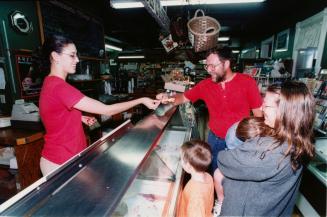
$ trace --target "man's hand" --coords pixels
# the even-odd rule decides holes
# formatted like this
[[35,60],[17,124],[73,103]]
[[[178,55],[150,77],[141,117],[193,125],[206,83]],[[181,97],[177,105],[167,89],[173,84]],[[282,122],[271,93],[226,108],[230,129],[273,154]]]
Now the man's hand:
[[[156,98],[158,101],[159,99],[162,104],[173,103],[175,100],[175,98],[170,96],[166,93],[160,93],[156,95]],[[173,97],[175,94],[176,93],[173,93]]]
[[88,126],[91,126],[97,122],[96,118],[94,117],[86,116],[82,116],[81,121]]

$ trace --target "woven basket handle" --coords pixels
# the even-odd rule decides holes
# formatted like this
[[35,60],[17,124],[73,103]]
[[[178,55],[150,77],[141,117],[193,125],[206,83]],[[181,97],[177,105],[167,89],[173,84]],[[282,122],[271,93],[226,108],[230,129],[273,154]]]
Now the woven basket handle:
[[205,33],[210,33],[212,31],[213,33],[216,29],[214,27],[210,27],[206,29]]
[[196,10],[194,17],[198,17],[198,12],[201,12],[203,17],[204,15],[205,17],[204,11],[201,9],[197,9],[199,10]]

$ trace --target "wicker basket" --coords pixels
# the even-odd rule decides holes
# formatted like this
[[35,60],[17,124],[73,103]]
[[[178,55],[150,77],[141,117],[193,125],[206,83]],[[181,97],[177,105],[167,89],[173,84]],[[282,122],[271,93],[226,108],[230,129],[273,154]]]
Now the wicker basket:
[[[189,39],[191,43],[194,48],[195,52],[198,52],[207,50],[216,46],[219,33],[221,27],[219,23],[216,19],[213,18],[208,16],[204,16],[204,14],[203,10],[198,9],[195,13],[194,17],[190,20],[189,20],[187,24],[189,32],[188,33]],[[202,12],[202,16],[198,16],[198,12]]]

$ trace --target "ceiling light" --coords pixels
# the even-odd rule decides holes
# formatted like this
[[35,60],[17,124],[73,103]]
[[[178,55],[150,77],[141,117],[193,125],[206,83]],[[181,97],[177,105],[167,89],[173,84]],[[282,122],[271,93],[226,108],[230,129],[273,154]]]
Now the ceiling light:
[[241,51],[237,50],[232,50],[232,53],[239,53]]
[[161,5],[164,6],[181,6],[190,4],[190,2],[183,1],[177,0],[161,0]]
[[118,56],[118,59],[142,59],[146,57],[143,55],[132,55],[130,56]]
[[229,41],[230,38],[228,37],[218,37],[218,41],[222,41],[220,42],[225,41]]
[[[187,0],[189,1],[183,0],[162,0],[160,1],[162,6],[175,6],[192,5],[211,4],[229,4],[248,3],[258,3],[266,1],[264,0]],[[140,1],[129,2],[116,0],[116,1],[110,3],[113,8],[117,9],[136,8],[143,8],[144,4]]]
[[133,8],[140,8],[144,7],[144,4],[141,2],[119,2],[115,1],[117,2],[111,2],[111,6],[116,9],[120,9]]
[[276,49],[275,52],[282,52],[287,51],[287,49]]
[[187,1],[175,0],[161,0],[161,5],[164,6],[173,6],[190,5],[209,4],[228,4],[245,3],[258,3],[266,1],[264,0],[191,0]]
[[105,48],[107,49],[119,51],[122,51],[122,48],[117,47],[109,44],[105,44]]

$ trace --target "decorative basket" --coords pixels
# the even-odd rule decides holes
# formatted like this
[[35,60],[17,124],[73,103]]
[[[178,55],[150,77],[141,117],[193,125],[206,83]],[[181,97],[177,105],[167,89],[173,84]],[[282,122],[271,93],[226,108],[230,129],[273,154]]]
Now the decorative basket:
[[[216,46],[219,33],[221,27],[218,21],[217,20],[213,18],[208,16],[204,16],[204,14],[203,10],[198,9],[195,13],[194,17],[188,21],[187,25],[188,27],[189,32],[188,33],[189,39],[191,43],[194,48],[195,52],[198,52],[207,50]],[[198,16],[198,12],[202,12],[202,16]]]

